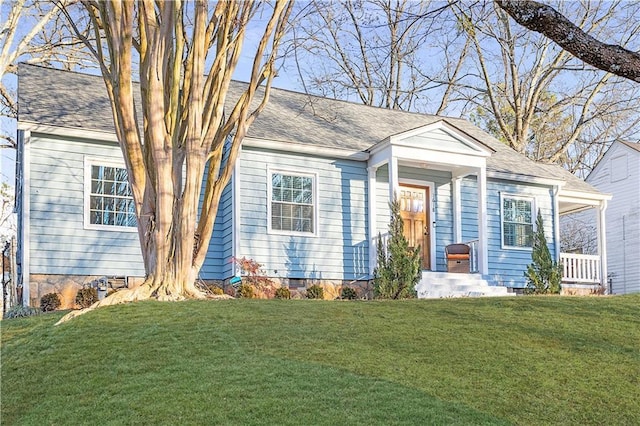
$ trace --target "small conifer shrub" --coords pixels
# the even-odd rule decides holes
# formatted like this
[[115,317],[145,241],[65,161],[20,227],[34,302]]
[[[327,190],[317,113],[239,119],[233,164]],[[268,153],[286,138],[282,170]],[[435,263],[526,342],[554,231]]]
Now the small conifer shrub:
[[58,293],[49,293],[41,297],[40,303],[40,308],[42,312],[48,312],[53,311],[57,309],[61,306],[61,302]]
[[526,293],[531,294],[556,294],[560,293],[562,274],[562,266],[553,259],[549,250],[544,232],[544,225],[542,216],[539,209],[536,221],[536,230],[533,237],[532,264],[529,264],[525,273],[527,280]]
[[376,298],[393,299],[412,298],[416,296],[415,286],[420,281],[421,275],[420,247],[410,248],[408,242],[403,233],[403,223],[400,213],[400,204],[396,196],[390,204],[391,218],[389,226],[389,238],[385,248],[381,234],[379,234],[377,246],[377,266],[374,273],[374,294]]
[[357,293],[355,289],[350,287],[342,287],[341,292],[340,298],[342,299],[349,300],[353,300],[357,299]]
[[253,286],[244,283],[239,286],[238,287],[236,291],[236,296],[239,298],[245,298],[250,299],[254,297],[254,291]]
[[275,298],[278,299],[291,299],[291,293],[288,287],[280,287],[275,290]]
[[98,291],[94,288],[91,287],[79,289],[76,295],[75,300],[76,305],[80,306],[82,309],[90,307],[94,303],[98,301]]
[[324,297],[324,289],[320,286],[316,284],[309,287],[306,291],[306,297],[309,299],[323,299]]

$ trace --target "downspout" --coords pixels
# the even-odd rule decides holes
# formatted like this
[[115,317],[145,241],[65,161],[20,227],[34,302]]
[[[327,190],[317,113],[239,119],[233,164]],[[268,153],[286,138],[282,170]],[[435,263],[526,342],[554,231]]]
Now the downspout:
[[370,279],[374,279],[374,273],[377,263],[377,241],[376,222],[377,224],[376,215],[376,197],[377,181],[376,179],[377,167],[368,167],[368,233],[369,251],[368,249],[369,261],[369,273]]
[[20,275],[18,279],[18,285],[22,287],[22,302],[23,306],[30,306],[30,139],[31,135],[29,130],[18,130],[18,147],[20,160],[20,164],[16,164],[16,170],[19,174],[18,178],[21,191],[20,198],[20,223],[19,230],[20,262]]

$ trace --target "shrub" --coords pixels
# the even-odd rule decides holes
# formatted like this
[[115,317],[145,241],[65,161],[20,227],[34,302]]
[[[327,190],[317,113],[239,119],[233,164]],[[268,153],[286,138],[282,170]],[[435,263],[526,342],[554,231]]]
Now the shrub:
[[40,308],[42,312],[46,312],[53,311],[57,309],[61,306],[61,302],[59,297],[57,293],[49,293],[41,297],[40,303]]
[[275,298],[278,299],[291,299],[291,293],[288,287],[280,287],[275,290]]
[[394,299],[407,298],[412,298],[416,296],[415,286],[420,281],[421,273],[420,246],[411,249],[403,232],[403,223],[400,213],[400,204],[395,196],[393,201],[389,204],[391,212],[391,218],[389,226],[389,239],[386,247],[384,246],[381,234],[379,234],[377,246],[377,266],[374,272],[374,294],[376,298]]
[[90,307],[94,303],[98,301],[98,293],[95,288],[89,287],[91,288],[83,288],[78,291],[75,298],[75,303],[84,309]]
[[237,289],[236,292],[236,296],[239,298],[249,298],[249,299],[254,297],[254,291],[252,285],[242,283]]
[[42,312],[38,308],[30,307],[26,307],[21,305],[17,305],[12,307],[4,313],[4,318],[8,319],[15,318],[19,318],[33,316],[38,315]]
[[353,300],[357,299],[357,293],[355,289],[350,287],[342,287],[340,298],[343,299],[349,300]]
[[213,286],[209,286],[209,291],[214,295],[222,295],[224,294],[224,290],[220,287],[216,285],[211,285]]
[[316,284],[317,285],[313,285],[306,290],[306,297],[309,299],[323,299],[324,297],[324,289],[320,286]]
[[525,274],[527,281],[525,292],[528,294],[544,294],[551,293],[556,294],[560,293],[562,274],[562,266],[552,259],[551,254],[548,248],[546,238],[544,232],[544,225],[542,216],[539,209],[536,221],[536,230],[533,236],[532,264],[528,265]]
[[232,261],[241,269],[243,277],[243,285],[249,285],[266,297],[269,298],[273,297],[276,287],[274,282],[266,276],[262,268],[263,265],[252,259],[242,257],[241,259],[233,258]]

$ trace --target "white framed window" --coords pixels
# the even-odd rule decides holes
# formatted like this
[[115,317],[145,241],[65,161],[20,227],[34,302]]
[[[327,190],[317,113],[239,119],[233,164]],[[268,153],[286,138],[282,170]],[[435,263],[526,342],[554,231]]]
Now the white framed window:
[[126,169],[124,165],[113,161],[90,158],[85,157],[84,191],[85,197],[84,216],[85,228],[92,229],[127,231],[137,231],[137,225],[135,207]]
[[502,248],[519,249],[531,249],[533,245],[533,239],[535,215],[535,211],[534,198],[501,193],[501,222]]
[[313,236],[317,235],[317,175],[302,172],[287,170],[275,170],[271,169],[267,171],[268,189],[268,229],[270,233],[293,234],[300,234]]

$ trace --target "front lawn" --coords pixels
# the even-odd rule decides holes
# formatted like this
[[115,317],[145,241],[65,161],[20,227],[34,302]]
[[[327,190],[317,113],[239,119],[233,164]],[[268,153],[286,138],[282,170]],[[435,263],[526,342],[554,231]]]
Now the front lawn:
[[640,295],[619,297],[535,297],[393,301],[234,300],[170,303],[148,302],[100,309],[54,328],[62,313],[2,321],[1,382],[2,424],[236,424],[241,425],[368,424],[640,424]]

